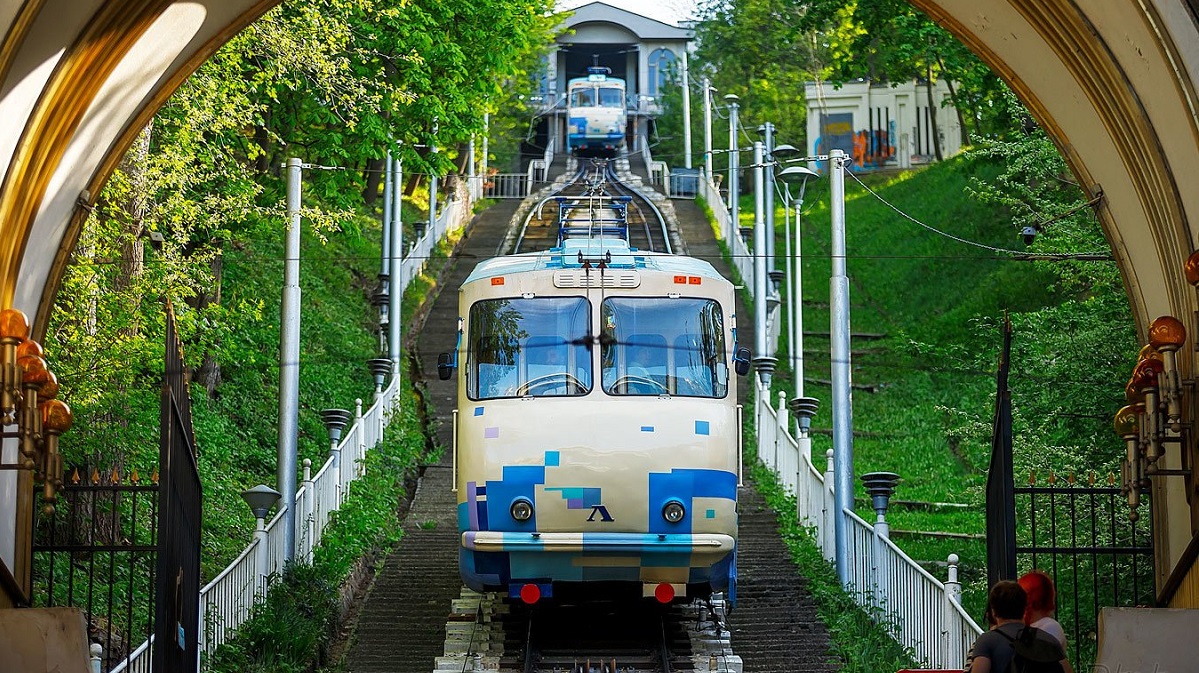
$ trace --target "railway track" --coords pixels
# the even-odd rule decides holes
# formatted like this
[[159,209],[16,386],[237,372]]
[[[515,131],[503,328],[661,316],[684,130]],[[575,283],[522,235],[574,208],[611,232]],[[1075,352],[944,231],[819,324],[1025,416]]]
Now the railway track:
[[477,594],[464,590],[447,625],[446,656],[438,660],[438,671],[486,670],[501,673],[723,673],[740,669],[741,660],[732,654],[721,601],[668,606],[637,602],[604,602],[581,605],[543,604],[529,606],[515,602],[506,602],[494,594]]
[[575,225],[580,225],[579,219],[590,215],[595,226],[602,226],[602,221],[611,214],[610,206],[614,203],[626,203],[629,242],[632,247],[642,250],[673,253],[665,219],[653,201],[639,190],[621,180],[614,167],[615,161],[600,159],[582,159],[574,174],[556,190],[542,199],[531,208],[521,227],[512,252],[516,253],[546,250],[556,246],[558,241],[560,203],[572,206],[572,217]]

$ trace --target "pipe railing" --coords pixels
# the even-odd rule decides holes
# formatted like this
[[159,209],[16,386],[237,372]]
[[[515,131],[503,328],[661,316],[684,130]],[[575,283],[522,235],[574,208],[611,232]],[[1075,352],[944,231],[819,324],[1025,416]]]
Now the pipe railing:
[[[354,481],[363,475],[365,454],[382,440],[392,409],[399,399],[399,377],[393,377],[388,386],[378,393],[369,408],[364,413],[361,399],[356,404],[354,424],[345,430],[339,444],[340,460],[335,468],[332,451],[315,475],[310,472],[311,464],[306,465],[302,485],[296,494],[296,558],[310,561],[329,521],[342,504]],[[250,615],[254,605],[264,597],[272,582],[284,569],[282,511],[267,523],[265,537],[256,537],[233,562],[200,590],[200,651],[202,659],[213,654]],[[449,233],[462,229],[469,221],[471,209],[468,187],[464,187],[440,209],[433,231],[427,231],[412,245],[401,265],[401,292],[420,274],[437,243]],[[154,641],[152,636],[137,648],[110,673],[147,673],[151,670]]]
[[[858,604],[872,613],[876,620],[886,626],[901,645],[912,650],[923,665],[935,668],[950,668],[961,665],[972,642],[982,631],[959,603],[960,587],[956,580],[957,557],[949,558],[949,581],[942,583],[921,567],[878,530],[852,512],[847,512],[851,522],[850,550],[851,592]],[[832,560],[836,549],[833,533],[835,510],[832,487],[835,482],[831,449],[827,452],[828,466],[823,476],[812,463],[810,450],[800,450],[801,442],[792,437],[785,393],[778,393],[778,407],[772,407],[770,390],[756,378],[755,416],[759,459],[777,475],[785,490],[797,498],[797,519],[810,529],[826,560]]]
[[[956,554],[949,557],[948,581],[942,583],[913,561],[886,536],[852,512],[847,512],[852,526],[850,554],[852,593],[857,603],[867,610],[925,665],[936,668],[960,667],[972,642],[983,631],[961,606]],[[825,559],[831,563],[835,557],[835,529],[834,466],[832,449],[826,452],[827,468],[823,474],[813,465],[809,438],[795,439],[784,392],[777,394],[777,407],[772,406],[771,390],[755,377],[754,422],[759,460],[776,474],[786,491],[796,497],[797,519],[810,530]],[[700,176],[699,192],[709,206],[738,273],[752,296],[753,259],[717,188],[706,174]],[[768,342],[776,351],[779,333],[779,311],[776,307],[767,318]]]

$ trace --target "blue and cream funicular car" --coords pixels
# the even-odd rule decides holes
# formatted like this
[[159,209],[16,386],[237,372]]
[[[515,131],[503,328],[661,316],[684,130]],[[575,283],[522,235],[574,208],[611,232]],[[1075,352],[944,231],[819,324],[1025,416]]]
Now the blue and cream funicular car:
[[588,76],[569,79],[567,95],[567,148],[569,152],[581,156],[592,156],[615,157],[625,145],[625,131],[627,122],[626,85],[623,79],[610,77],[608,67],[588,67]]
[[740,411],[729,372],[746,373],[748,350],[735,347],[734,288],[706,262],[686,257],[635,251],[619,239],[570,239],[552,251],[497,258],[480,263],[460,289],[460,332],[458,353],[441,355],[440,370],[447,379],[461,361],[455,422],[454,464],[461,538],[460,571],[467,586],[480,591],[500,591],[531,604],[544,597],[642,596],[664,602],[722,591],[734,597],[737,497],[741,466]]

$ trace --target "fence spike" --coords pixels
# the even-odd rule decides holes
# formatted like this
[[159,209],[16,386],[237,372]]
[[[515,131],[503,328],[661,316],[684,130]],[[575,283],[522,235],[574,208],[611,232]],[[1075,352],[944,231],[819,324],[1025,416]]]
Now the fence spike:
[[110,483],[114,485],[119,484],[120,480],[119,473],[116,467],[113,467],[111,474],[111,481]]
[[157,485],[159,482],[159,472],[157,467],[155,467],[150,477],[152,484]]
[[1092,469],[1089,473],[1088,481],[1088,485],[1093,488],[1096,482],[1096,475]]
[[80,477],[78,467],[74,467],[71,477],[71,483],[74,485],[78,485],[80,481]]
[[137,485],[139,481],[139,475],[136,467],[134,467],[130,476],[130,481],[133,485]]
[[1067,481],[1070,486],[1075,486],[1076,476],[1074,472],[1070,472],[1067,477]]
[[91,476],[91,483],[94,485],[98,485],[100,482],[100,476],[97,468],[93,468],[93,472]]
[[1116,481],[1114,473],[1109,471],[1108,478],[1108,482],[1109,486],[1114,486]]
[[1030,470],[1029,476],[1029,480],[1028,482],[1030,486],[1035,486],[1036,480],[1036,470]]
[[1048,477],[1048,482],[1051,487],[1055,485],[1057,480],[1056,474],[1051,468]]

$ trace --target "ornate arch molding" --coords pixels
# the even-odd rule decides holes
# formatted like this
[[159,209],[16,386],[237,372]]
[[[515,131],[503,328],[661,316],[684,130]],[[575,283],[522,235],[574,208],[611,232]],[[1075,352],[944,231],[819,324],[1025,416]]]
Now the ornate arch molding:
[[[1195,304],[1194,291],[1186,284],[1182,267],[1195,239],[1187,215],[1199,215],[1199,201],[1181,191],[1175,177],[1187,174],[1185,164],[1196,162],[1197,133],[1193,111],[1194,83],[1178,65],[1177,51],[1154,9],[1143,2],[1096,3],[1085,9],[1070,0],[1013,0],[981,6],[969,0],[911,0],[961,40],[1002,76],[1052,137],[1090,198],[1102,190],[1106,197],[1099,216],[1122,272],[1140,333],[1144,335],[1150,320],[1161,314],[1189,315]],[[1190,130],[1183,147],[1168,148],[1157,129]]]
[[[17,11],[0,47],[0,84],[11,92],[12,80],[36,76],[31,71],[12,72],[23,51],[36,52],[42,60],[57,49],[62,52],[38,89],[37,98],[30,109],[0,183],[0,251],[0,306],[18,305],[34,314],[35,335],[42,336],[65,264],[76,242],[83,217],[82,209],[73,208],[75,196],[86,190],[93,200],[145,123],[189,75],[224,43],[279,0],[93,0],[94,10],[71,8],[90,13],[80,30],[55,35],[60,44],[35,44],[38,34],[35,24],[54,14],[60,2],[77,3],[81,0],[30,0]],[[162,60],[157,66],[143,63],[149,51]]]

